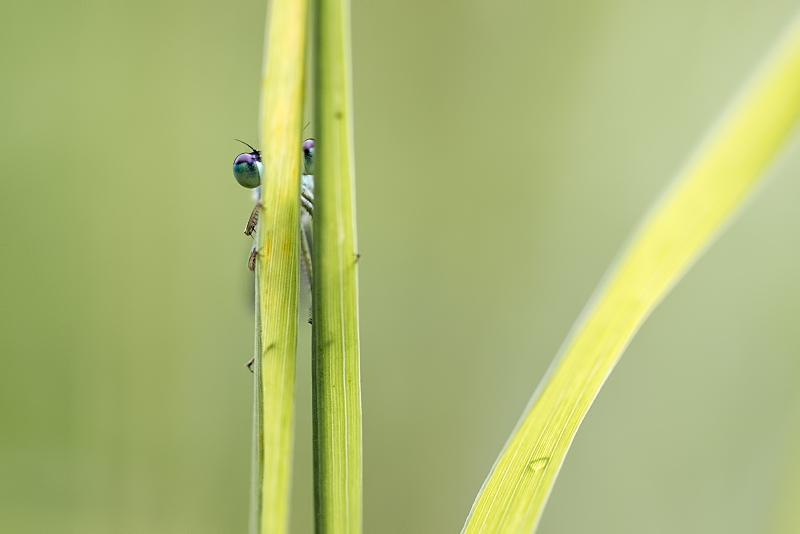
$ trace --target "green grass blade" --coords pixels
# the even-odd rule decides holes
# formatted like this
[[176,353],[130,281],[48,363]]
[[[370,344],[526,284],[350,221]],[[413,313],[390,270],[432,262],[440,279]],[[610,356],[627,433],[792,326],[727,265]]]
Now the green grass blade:
[[357,271],[351,80],[350,5],[348,0],[320,0],[317,5],[316,131],[315,168],[313,323],[314,357],[313,363],[315,495],[316,531],[322,533],[359,533],[362,529],[362,460]]
[[793,431],[788,440],[788,446],[783,454],[784,460],[781,465],[781,469],[778,475],[778,485],[772,505],[772,516],[765,531],[777,534],[791,534],[800,532],[800,510],[797,505],[800,500],[800,426],[798,422],[800,418],[800,405],[787,413],[787,420],[793,422]]
[[287,532],[292,455],[295,376],[295,356],[297,340],[299,266],[299,208],[301,153],[300,149],[304,100],[307,0],[274,0],[270,5],[265,43],[265,61],[262,81],[261,130],[263,171],[257,242],[259,253],[256,264],[257,311],[256,396],[256,433],[258,440],[254,520],[250,530],[259,533],[280,533]]
[[526,533],[534,530],[575,433],[601,387],[631,339],[649,314],[703,251],[754,189],[771,162],[780,154],[790,140],[800,112],[800,25],[794,25],[675,183],[657,203],[582,314],[550,372],[540,385],[479,493],[463,529],[464,533]]

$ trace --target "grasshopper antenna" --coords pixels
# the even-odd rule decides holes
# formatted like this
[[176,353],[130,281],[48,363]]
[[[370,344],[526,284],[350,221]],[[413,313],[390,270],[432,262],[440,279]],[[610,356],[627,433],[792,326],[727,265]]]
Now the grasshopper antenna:
[[260,151],[259,151],[254,148],[249,144],[245,142],[235,138],[233,139],[247,146],[251,149],[253,153],[260,153]]

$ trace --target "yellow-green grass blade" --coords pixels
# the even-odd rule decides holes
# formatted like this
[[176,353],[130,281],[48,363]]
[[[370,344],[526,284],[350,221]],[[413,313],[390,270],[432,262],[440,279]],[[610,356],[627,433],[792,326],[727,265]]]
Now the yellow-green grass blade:
[[603,384],[640,325],[731,218],[746,198],[751,195],[768,167],[789,143],[800,112],[800,25],[795,23],[675,182],[653,208],[577,322],[548,375],[542,381],[478,495],[464,527],[464,533],[526,533],[534,530],[576,431]]
[[262,80],[261,129],[263,172],[261,183],[261,209],[256,240],[258,252],[256,262],[257,324],[256,381],[256,433],[257,437],[255,502],[251,531],[259,533],[281,533],[287,531],[292,457],[295,374],[295,356],[297,340],[299,266],[299,238],[301,153],[300,149],[304,100],[307,0],[275,0],[270,3],[265,42],[265,60]]
[[794,422],[794,428],[789,440],[789,445],[783,455],[785,460],[782,464],[782,468],[778,476],[778,486],[773,503],[772,515],[769,526],[764,530],[776,534],[794,534],[800,531],[800,508],[798,504],[800,500],[800,423],[800,405],[798,405],[789,414],[788,420]]
[[360,533],[362,529],[362,462],[357,263],[356,246],[350,26],[350,4],[348,0],[321,0],[317,3],[316,74],[316,109],[315,184],[313,278],[313,404],[316,531],[320,533]]

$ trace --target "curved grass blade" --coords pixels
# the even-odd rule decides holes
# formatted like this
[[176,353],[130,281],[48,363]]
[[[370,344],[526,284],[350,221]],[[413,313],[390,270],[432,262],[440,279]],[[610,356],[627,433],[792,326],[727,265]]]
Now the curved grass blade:
[[352,86],[350,32],[350,4],[348,0],[320,0],[317,4],[316,128],[318,133],[315,155],[315,181],[313,281],[313,406],[316,533],[356,534],[362,532],[362,459],[357,270],[352,112]]
[[478,495],[462,533],[526,533],[534,530],[569,447],[582,420],[609,374],[641,324],[721,230],[759,182],[765,171],[787,145],[800,113],[800,25],[796,22],[690,163],[648,216],[581,316],[547,376],[542,381]]
[[255,365],[256,383],[256,436],[257,442],[253,517],[250,532],[263,533],[287,532],[292,454],[295,375],[295,356],[297,340],[299,267],[300,181],[301,168],[300,151],[304,97],[307,0],[275,0],[270,3],[267,21],[264,73],[262,78],[261,131],[263,171],[261,186],[261,210],[256,241],[258,253],[256,260],[257,336]]

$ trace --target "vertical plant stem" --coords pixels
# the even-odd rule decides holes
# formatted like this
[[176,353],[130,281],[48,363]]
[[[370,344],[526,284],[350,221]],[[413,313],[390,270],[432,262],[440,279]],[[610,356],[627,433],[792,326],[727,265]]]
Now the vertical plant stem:
[[256,282],[257,296],[256,411],[256,433],[258,437],[256,507],[251,531],[261,533],[282,533],[287,531],[292,454],[295,375],[295,357],[297,337],[299,265],[299,208],[301,156],[300,148],[304,99],[307,0],[273,0],[270,5],[265,42],[265,61],[262,81],[261,130],[263,173],[261,180],[261,203],[257,239]]
[[313,363],[314,455],[316,531],[320,533],[360,533],[362,529],[362,458],[357,266],[355,216],[350,25],[350,6],[348,0],[320,0],[317,5],[316,32],[316,121],[314,246],[313,321],[314,357]]

